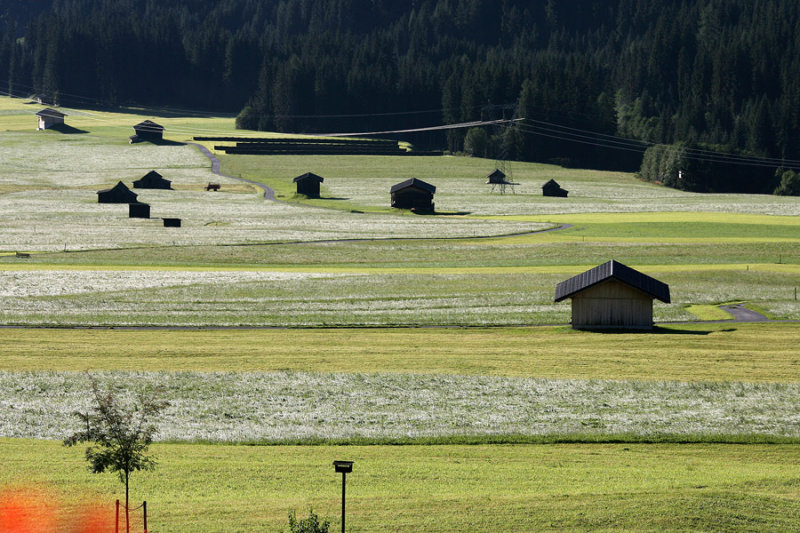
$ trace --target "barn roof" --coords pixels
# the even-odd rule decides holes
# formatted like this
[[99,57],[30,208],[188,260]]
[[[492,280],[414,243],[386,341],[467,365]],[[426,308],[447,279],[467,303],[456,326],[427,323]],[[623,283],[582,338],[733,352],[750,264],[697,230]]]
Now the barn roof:
[[120,180],[116,185],[111,188],[98,191],[97,190],[97,194],[106,193],[117,190],[116,191],[129,193],[137,195],[132,191]]
[[45,117],[49,117],[62,118],[67,115],[55,109],[50,108],[46,108],[36,113],[36,116]]
[[150,120],[146,120],[142,122],[133,126],[136,131],[142,130],[146,132],[163,132],[164,127]]
[[641,291],[665,303],[670,303],[669,286],[666,284],[614,260],[612,260],[558,284],[555,293],[555,302],[559,302],[595,285],[611,279],[617,280]]
[[560,185],[553,179],[551,179],[543,185],[542,188],[549,187],[556,187],[560,188]]
[[416,178],[411,178],[395,185],[391,187],[390,192],[393,193],[400,190],[408,188],[417,188],[434,194],[436,190],[436,187],[428,183]]
[[310,180],[318,182],[323,182],[325,179],[311,172],[308,172],[304,174],[293,179],[293,182],[297,182],[301,181]]

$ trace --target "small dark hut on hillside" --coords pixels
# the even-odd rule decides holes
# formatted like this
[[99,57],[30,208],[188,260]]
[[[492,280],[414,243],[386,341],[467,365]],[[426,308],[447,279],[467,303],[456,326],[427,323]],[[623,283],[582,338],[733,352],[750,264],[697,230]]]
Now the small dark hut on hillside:
[[52,108],[47,108],[36,113],[38,120],[38,130],[45,130],[57,125],[65,123],[65,114]]
[[551,179],[542,186],[543,196],[554,197],[562,197],[566,198],[568,194],[568,191],[561,188],[561,187],[555,180]]
[[391,207],[402,209],[410,209],[419,212],[430,212],[434,211],[434,205],[433,198],[437,187],[416,178],[411,178],[395,185],[391,187],[390,191],[391,195]]
[[152,170],[140,179],[133,182],[133,187],[143,189],[162,189],[171,190],[171,181],[164,179],[162,175],[156,171]]
[[138,202],[134,202],[129,204],[129,218],[143,218],[150,219],[150,205],[145,203]]
[[666,303],[670,302],[669,286],[621,263],[612,260],[558,284],[555,293],[555,303],[571,297],[572,311],[572,327],[576,329],[604,329],[608,328],[629,329],[653,329],[653,298]]
[[128,203],[128,204],[137,202],[137,194],[130,190],[125,184],[120,181],[113,188],[102,190],[97,192],[98,198],[98,203]]
[[506,186],[510,186],[513,193],[514,191],[514,185],[519,185],[515,183],[508,179],[507,175],[499,169],[497,169],[487,176],[486,184],[491,184],[492,186],[490,192],[494,192],[495,188],[499,188],[501,194],[505,193]]
[[161,141],[163,138],[164,127],[150,120],[146,120],[133,126],[135,133],[134,135],[130,137],[130,142],[133,143],[146,141],[155,142]]
[[294,178],[293,181],[296,185],[296,190],[297,194],[303,194],[310,198],[318,198],[320,195],[320,185],[324,180],[324,178],[310,172],[308,172],[300,176]]

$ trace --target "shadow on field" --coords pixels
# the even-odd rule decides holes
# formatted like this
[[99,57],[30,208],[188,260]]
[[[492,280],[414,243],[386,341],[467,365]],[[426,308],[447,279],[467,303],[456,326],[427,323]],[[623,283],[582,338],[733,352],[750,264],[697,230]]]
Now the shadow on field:
[[82,130],[66,124],[55,124],[50,127],[49,130],[57,131],[63,134],[85,134],[90,133],[86,130]]
[[[634,329],[584,329],[583,331],[610,335],[617,334],[664,335],[687,335],[706,336],[713,332],[709,330],[681,329],[669,327],[654,326],[652,330]],[[730,328],[722,331],[727,332],[736,331],[736,328]]]

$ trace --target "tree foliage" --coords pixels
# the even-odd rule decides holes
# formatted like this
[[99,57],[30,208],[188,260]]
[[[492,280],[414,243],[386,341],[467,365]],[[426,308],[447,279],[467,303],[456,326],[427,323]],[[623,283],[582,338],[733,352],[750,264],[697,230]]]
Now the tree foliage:
[[135,471],[155,469],[156,462],[147,452],[158,429],[153,420],[170,404],[157,398],[153,391],[139,392],[132,403],[127,404],[118,399],[114,392],[101,390],[96,378],[91,377],[90,382],[94,405],[91,411],[86,413],[76,412],[75,416],[80,420],[81,429],[64,440],[64,445],[71,446],[86,442],[92,444],[85,450],[90,472],[99,473],[109,471],[117,473],[125,488],[125,499],[126,515],[129,508],[129,482],[131,474]]
[[[518,103],[514,115],[534,121],[517,124],[516,158],[606,167],[638,168],[643,149],[615,146],[602,136],[620,136],[665,145],[690,142],[779,159],[800,160],[800,4],[793,0],[754,1],[662,0],[417,0],[410,2],[380,0],[38,0],[25,9],[16,6],[0,26],[0,89],[19,95],[41,94],[64,105],[127,104],[165,105],[238,112],[241,127],[298,132],[377,131],[490,118],[497,104]],[[456,152],[463,147],[466,131],[456,130],[423,139]],[[567,139],[552,124],[591,133]]]

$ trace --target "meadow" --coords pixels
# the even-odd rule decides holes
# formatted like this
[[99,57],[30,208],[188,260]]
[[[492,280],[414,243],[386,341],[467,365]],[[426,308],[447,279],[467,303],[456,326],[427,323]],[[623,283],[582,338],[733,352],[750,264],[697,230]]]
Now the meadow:
[[[190,142],[193,135],[236,135],[232,119],[167,110],[65,110],[77,133],[35,132],[35,105],[0,97],[0,324],[0,340],[0,487],[32,484],[61,495],[67,516],[77,494],[110,502],[120,490],[115,477],[88,475],[82,451],[59,446],[71,427],[70,412],[88,407],[86,371],[120,392],[157,389],[171,401],[156,447],[160,467],[134,479],[134,494],[145,494],[152,510],[151,531],[279,531],[290,508],[303,515],[309,505],[337,522],[339,479],[330,467],[333,459],[354,459],[357,468],[348,479],[348,528],[353,531],[730,530],[796,530],[798,523],[798,335],[800,268],[800,200],[791,197],[689,194],[638,181],[633,175],[511,162],[514,194],[490,194],[484,179],[496,162],[469,157],[219,156],[224,172],[274,188],[278,202],[265,201],[256,186],[210,173],[210,164]],[[552,303],[556,283],[613,257],[671,285],[672,303],[654,306],[657,328],[653,334],[577,332],[568,328],[569,303]],[[163,228],[158,220],[131,220],[125,206],[97,205],[95,192],[155,169],[173,181],[174,191],[138,191],[156,216],[181,216],[183,228]],[[411,176],[437,185],[436,216],[391,212],[388,187]],[[146,118],[162,123],[170,143],[128,145],[132,125]],[[294,195],[291,179],[309,170],[325,177],[321,200]],[[758,324],[735,323],[717,305],[739,301],[775,320]],[[543,198],[537,188],[552,177],[571,193],[568,199]],[[203,191],[209,181],[222,182],[220,193]]]

